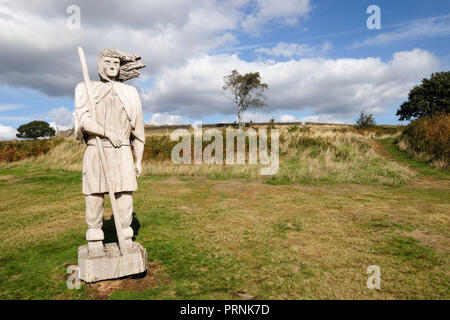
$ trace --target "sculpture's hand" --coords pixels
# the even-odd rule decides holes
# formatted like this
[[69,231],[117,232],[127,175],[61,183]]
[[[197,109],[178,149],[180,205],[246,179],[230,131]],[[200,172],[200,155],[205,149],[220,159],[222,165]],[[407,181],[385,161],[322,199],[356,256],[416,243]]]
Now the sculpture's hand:
[[142,173],[142,168],[140,163],[135,163],[135,169],[137,178],[138,177],[140,177]]
[[115,148],[117,148],[121,146],[121,142],[119,138],[113,133],[109,131],[106,131],[105,135],[106,137],[111,143]]

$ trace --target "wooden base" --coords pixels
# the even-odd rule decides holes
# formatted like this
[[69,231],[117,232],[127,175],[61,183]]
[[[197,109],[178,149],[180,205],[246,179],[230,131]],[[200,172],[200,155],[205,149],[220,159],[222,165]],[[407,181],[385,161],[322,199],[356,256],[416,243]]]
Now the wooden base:
[[115,279],[130,275],[138,274],[144,272],[147,267],[147,254],[145,249],[137,242],[133,242],[131,247],[122,255],[117,243],[113,243],[105,244],[105,255],[95,257],[89,256],[88,245],[85,245],[78,248],[78,256],[79,278],[84,281],[90,283],[110,279]]

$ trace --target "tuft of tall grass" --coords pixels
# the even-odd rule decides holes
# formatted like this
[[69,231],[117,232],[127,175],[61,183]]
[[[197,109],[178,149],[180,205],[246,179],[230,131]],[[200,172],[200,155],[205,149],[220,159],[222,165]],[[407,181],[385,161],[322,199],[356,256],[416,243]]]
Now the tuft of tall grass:
[[391,125],[377,125],[367,128],[359,128],[355,126],[354,130],[359,133],[363,135],[366,135],[378,138],[389,136],[397,135],[401,134],[404,128],[403,126]]
[[355,130],[337,130],[321,127],[316,127],[305,133],[296,133],[289,136],[286,143],[281,145],[281,152],[285,157],[280,162],[280,169],[278,174],[269,178],[267,182],[276,184],[291,183],[314,183],[318,182],[331,183],[353,183],[399,185],[406,184],[415,174],[406,167],[395,162],[380,158],[368,141],[372,136],[361,135]]

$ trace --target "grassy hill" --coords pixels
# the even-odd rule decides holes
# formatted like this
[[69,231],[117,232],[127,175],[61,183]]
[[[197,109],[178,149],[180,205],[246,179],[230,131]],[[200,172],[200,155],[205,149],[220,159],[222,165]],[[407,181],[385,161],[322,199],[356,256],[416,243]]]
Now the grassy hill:
[[[276,176],[259,176],[258,165],[174,165],[167,156],[168,133],[166,129],[148,131],[144,175],[138,182],[139,188],[134,197],[134,226],[136,238],[147,250],[149,258],[149,271],[144,278],[106,281],[91,285],[83,284],[80,290],[70,290],[66,288],[67,266],[77,264],[77,248],[85,243],[84,197],[81,193],[81,169],[84,147],[73,139],[62,139],[41,155],[0,165],[0,299],[83,299],[87,298],[198,299],[392,299],[449,299],[450,198],[448,173],[419,164],[391,146],[396,133],[385,131],[359,133],[350,127],[326,125],[282,127],[280,140],[280,170]],[[377,264],[381,269],[381,290],[368,290],[366,268]],[[104,225],[107,242],[113,240],[115,231],[111,222],[111,210],[108,203]]]
[[[146,142],[144,153],[144,175],[173,176],[200,176],[217,179],[235,178],[274,184],[305,183],[355,183],[393,185],[403,185],[416,174],[407,167],[400,165],[396,162],[379,156],[372,147],[373,138],[389,137],[393,134],[383,135],[383,131],[390,133],[393,129],[377,129],[372,131],[358,132],[350,126],[336,125],[308,125],[295,127],[281,126],[277,127],[281,130],[280,141],[280,169],[277,175],[270,177],[261,177],[259,173],[260,166],[256,165],[176,165],[172,163],[170,156],[172,147],[178,143],[170,141],[170,133],[167,128],[147,131]],[[48,152],[41,156],[29,158],[29,154],[24,155],[25,160],[21,162],[25,167],[37,162],[46,167],[58,170],[70,170],[81,171],[84,151],[85,147],[73,138],[68,139],[56,139],[56,143],[48,143]],[[41,140],[35,142],[41,144]],[[34,143],[28,141],[24,143]],[[25,148],[16,148],[20,150]]]

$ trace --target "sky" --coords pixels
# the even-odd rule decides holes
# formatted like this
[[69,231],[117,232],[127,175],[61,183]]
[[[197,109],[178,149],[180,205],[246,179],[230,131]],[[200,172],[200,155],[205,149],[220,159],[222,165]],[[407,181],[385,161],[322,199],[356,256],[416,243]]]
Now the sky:
[[[268,85],[266,108],[248,110],[244,115],[244,121],[304,121],[342,123],[354,123],[361,110],[373,114],[378,124],[399,124],[396,109],[407,99],[409,91],[434,72],[449,71],[450,64],[450,1],[360,0],[349,1],[307,0],[175,0],[171,1],[117,0],[0,0],[0,139],[13,139],[18,126],[33,120],[43,120],[62,130],[72,127],[74,106],[73,99],[75,86],[83,80],[76,46],[82,46],[86,54],[91,80],[97,80],[96,60],[102,48],[115,48],[141,56],[147,67],[141,70],[141,77],[126,82],[138,89],[142,101],[145,123],[161,124],[234,122],[237,118],[236,108],[223,90],[223,77],[236,68],[240,73],[257,72]],[[379,6],[380,29],[368,28],[367,20],[373,24],[373,11],[366,12],[371,5]]]

